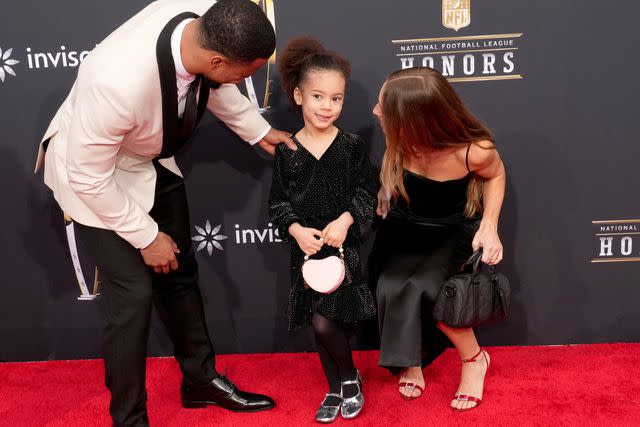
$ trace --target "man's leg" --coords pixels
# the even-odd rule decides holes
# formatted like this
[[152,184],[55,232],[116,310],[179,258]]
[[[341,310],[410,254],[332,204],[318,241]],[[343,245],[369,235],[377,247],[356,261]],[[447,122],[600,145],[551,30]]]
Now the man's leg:
[[202,300],[198,283],[198,268],[191,242],[189,215],[185,189],[181,178],[161,166],[156,165],[157,177],[155,201],[150,214],[158,224],[160,230],[170,236],[176,243],[180,251],[176,256],[180,268],[168,274],[160,273],[152,273],[154,290],[157,296],[169,334],[174,344],[174,353],[184,376],[191,384],[200,385],[209,383],[219,375],[215,370],[215,356],[206,325]]
[[75,223],[75,228],[79,238],[95,259],[101,274],[101,303],[104,323],[103,354],[105,366],[105,383],[111,394],[110,413],[113,419],[114,425],[148,425],[146,406],[147,397],[145,387],[146,351],[152,302],[152,283],[151,274],[138,251],[113,231],[90,227]]
[[241,391],[227,378],[219,376],[215,369],[215,356],[206,325],[201,295],[198,285],[198,269],[191,241],[188,208],[184,186],[181,178],[160,166],[155,166],[158,174],[154,207],[150,213],[159,225],[160,230],[169,235],[176,243],[180,251],[176,256],[179,265],[178,269],[168,274],[155,273],[153,282],[166,322],[175,347],[174,352],[183,373],[182,394],[182,402],[184,407],[199,408],[212,404],[236,411],[258,411],[273,408],[276,404],[267,396]]
[[[210,383],[218,374],[215,369],[215,354],[209,336],[205,319],[202,299],[198,285],[197,265],[192,248],[184,249],[177,241],[181,252],[177,257],[179,269],[168,274],[158,273],[153,274],[154,289],[165,323],[174,346],[174,355],[180,366],[184,378],[194,385],[202,385]],[[168,231],[163,231],[171,236]]]

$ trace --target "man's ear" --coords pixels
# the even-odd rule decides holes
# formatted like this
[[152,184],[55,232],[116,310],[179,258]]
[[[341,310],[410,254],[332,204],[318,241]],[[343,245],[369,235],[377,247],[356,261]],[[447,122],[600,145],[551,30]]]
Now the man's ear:
[[297,105],[301,105],[302,103],[302,95],[301,91],[297,86],[294,90],[293,97],[294,95],[294,99]]
[[210,64],[211,68],[218,68],[224,64],[226,60],[223,56],[216,54],[215,54],[210,57]]

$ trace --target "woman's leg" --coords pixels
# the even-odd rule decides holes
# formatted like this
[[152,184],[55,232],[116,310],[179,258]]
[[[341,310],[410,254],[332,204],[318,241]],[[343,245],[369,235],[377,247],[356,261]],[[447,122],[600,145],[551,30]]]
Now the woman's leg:
[[[407,387],[403,386],[399,386],[399,392],[403,395],[409,398],[414,398],[419,397],[422,393],[421,389],[425,389],[425,382],[421,365],[414,367],[410,367],[402,369],[399,380],[399,384],[407,383]],[[415,387],[411,384],[417,385]]]
[[[488,367],[490,359],[486,352],[483,350],[474,362],[466,363],[462,363],[461,380],[456,395],[460,394],[467,395],[482,399],[483,395],[484,380]],[[472,328],[452,328],[438,322],[438,327],[444,332],[454,345],[462,360],[472,359],[481,350]],[[478,403],[471,401],[463,401],[454,399],[451,403],[452,408],[461,410],[470,409],[478,405]]]
[[[421,257],[417,255],[410,256],[402,254],[405,256],[395,256],[391,255],[388,263],[378,278],[377,287],[378,318],[381,342],[379,363],[381,366],[402,368],[400,373],[399,382],[413,383],[424,389],[425,383],[421,367],[422,351],[422,321],[421,317],[422,295],[421,281],[414,280],[411,273],[421,261]],[[417,397],[422,393],[419,389],[411,387],[399,387],[399,392],[406,397]]]

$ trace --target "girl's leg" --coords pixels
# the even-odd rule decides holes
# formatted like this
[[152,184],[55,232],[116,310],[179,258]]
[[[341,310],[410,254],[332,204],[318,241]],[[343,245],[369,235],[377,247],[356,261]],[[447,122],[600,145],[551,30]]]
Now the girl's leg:
[[[340,382],[350,380],[356,379],[356,370],[353,362],[349,338],[347,331],[339,324],[316,313],[312,319],[312,323],[318,349],[322,365],[325,372],[331,393],[340,393]],[[344,389],[345,397],[351,397],[356,395],[358,391],[357,386],[353,385],[349,385]]]
[[329,388],[329,393],[340,394],[340,377],[337,366],[333,359],[326,349],[320,343],[316,341],[316,345],[325,376],[326,376]]
[[[456,395],[460,394],[467,395],[482,399],[483,393],[484,380],[490,359],[486,352],[482,351],[477,357],[475,362],[467,363],[462,363],[461,380]],[[471,359],[479,353],[480,348],[472,328],[452,328],[438,322],[438,327],[444,332],[454,345],[462,360]],[[479,404],[472,401],[462,401],[454,399],[451,403],[451,408],[462,410],[471,409]]]

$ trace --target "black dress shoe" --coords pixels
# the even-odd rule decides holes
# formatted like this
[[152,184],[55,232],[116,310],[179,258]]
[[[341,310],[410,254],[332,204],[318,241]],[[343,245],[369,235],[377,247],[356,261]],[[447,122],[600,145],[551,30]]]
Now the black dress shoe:
[[226,376],[219,376],[210,383],[202,386],[192,385],[183,380],[181,388],[182,400],[183,407],[188,408],[202,408],[208,405],[216,405],[228,410],[239,412],[252,412],[270,409],[275,406],[275,402],[268,396],[240,391]]

